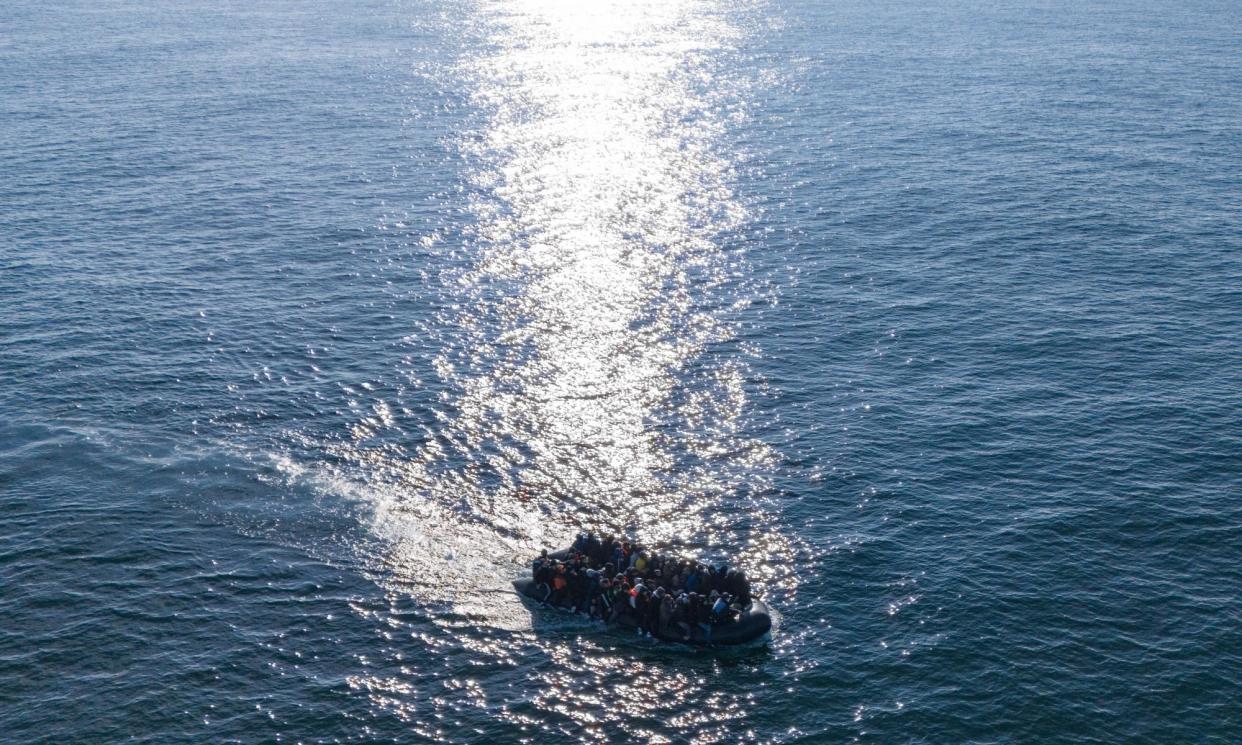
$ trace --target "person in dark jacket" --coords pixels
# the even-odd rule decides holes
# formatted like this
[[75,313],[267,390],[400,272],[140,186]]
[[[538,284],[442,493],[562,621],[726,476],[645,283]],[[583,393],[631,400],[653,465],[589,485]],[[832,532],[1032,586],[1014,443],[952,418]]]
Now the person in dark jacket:
[[673,608],[672,617],[673,627],[678,629],[682,635],[684,641],[689,641],[691,636],[691,629],[687,611],[689,602],[689,598],[686,594],[682,593],[675,602]]
[[571,571],[569,582],[572,606],[575,613],[585,612],[588,607],[588,601],[589,581],[586,572],[580,565],[575,565]]
[[[540,561],[536,560],[534,568],[534,581],[542,596],[541,602],[546,605],[549,601],[553,593],[553,589],[552,584],[555,573],[555,568],[553,562],[549,560]],[[546,558],[546,550],[544,553]]]
[[744,607],[750,602],[750,584],[745,572],[739,569],[737,572],[737,588],[736,592],[730,593],[735,596],[738,602]]
[[727,592],[734,597],[741,607],[745,607],[749,603],[750,597],[750,586],[745,574],[741,570],[730,569],[726,577],[726,583]]
[[649,595],[644,613],[642,627],[651,636],[657,636],[659,627],[659,620],[661,599],[659,595],[660,591],[658,589],[657,592]]
[[647,610],[649,604],[650,596],[645,587],[636,586],[637,592],[632,595],[633,603],[633,617],[638,626],[638,632],[641,636],[645,631],[644,626]]
[[661,638],[667,638],[669,634],[674,608],[673,609],[674,602],[673,597],[669,594],[661,592],[659,612],[657,623],[657,636]]
[[547,550],[543,549],[539,557],[532,562],[532,577],[537,577],[542,567],[550,563]]

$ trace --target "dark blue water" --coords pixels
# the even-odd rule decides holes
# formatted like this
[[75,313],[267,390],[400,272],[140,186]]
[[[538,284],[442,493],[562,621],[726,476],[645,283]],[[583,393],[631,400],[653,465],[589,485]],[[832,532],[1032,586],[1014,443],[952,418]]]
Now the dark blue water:
[[[843,4],[693,0],[575,3],[546,0],[319,3],[16,3],[0,6],[0,740],[26,742],[1238,742],[1242,731],[1242,15],[1233,3]],[[742,562],[782,618],[769,646],[722,654],[698,653],[615,635],[523,605],[508,588],[536,549],[561,545],[580,528],[614,530],[684,553]]]

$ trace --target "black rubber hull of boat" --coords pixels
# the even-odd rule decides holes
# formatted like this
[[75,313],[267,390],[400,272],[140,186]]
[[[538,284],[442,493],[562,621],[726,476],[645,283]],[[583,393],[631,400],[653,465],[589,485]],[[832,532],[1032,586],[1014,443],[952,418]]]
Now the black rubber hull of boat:
[[[692,635],[687,641],[678,631],[660,637],[667,641],[703,646],[735,645],[751,643],[764,637],[770,632],[772,625],[770,613],[766,605],[760,599],[753,599],[735,621],[712,627],[711,639],[708,640],[701,629],[696,626],[692,627]],[[532,578],[525,578],[514,581],[514,585],[519,594],[540,601],[544,599],[536,586]],[[636,628],[635,622],[627,616],[620,616],[616,625],[631,629]]]

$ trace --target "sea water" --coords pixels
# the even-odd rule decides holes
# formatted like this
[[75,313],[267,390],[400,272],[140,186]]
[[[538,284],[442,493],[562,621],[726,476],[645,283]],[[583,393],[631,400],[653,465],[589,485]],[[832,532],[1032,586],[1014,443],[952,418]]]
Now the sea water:
[[[1232,2],[812,2],[808,0],[570,0],[8,2],[0,6],[0,734],[4,742],[723,742],[1239,742],[1242,732],[1242,11]],[[616,532],[677,553],[743,566],[782,620],[769,645],[718,655],[615,635],[524,604],[510,589],[540,548],[560,548],[582,529]]]

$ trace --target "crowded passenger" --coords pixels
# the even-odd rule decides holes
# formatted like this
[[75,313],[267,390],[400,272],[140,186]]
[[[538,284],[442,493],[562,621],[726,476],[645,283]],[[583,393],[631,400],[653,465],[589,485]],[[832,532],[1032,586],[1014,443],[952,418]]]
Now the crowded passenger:
[[637,628],[640,635],[690,641],[696,629],[706,641],[711,641],[714,627],[733,622],[750,602],[750,584],[743,571],[723,565],[713,566],[661,554],[626,540],[619,540],[610,535],[599,537],[591,533],[580,533],[566,557],[560,559],[551,557],[545,549],[531,565],[537,598],[545,604],[565,606],[594,620],[609,623],[624,621]]

